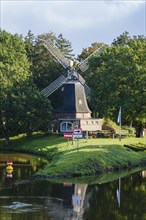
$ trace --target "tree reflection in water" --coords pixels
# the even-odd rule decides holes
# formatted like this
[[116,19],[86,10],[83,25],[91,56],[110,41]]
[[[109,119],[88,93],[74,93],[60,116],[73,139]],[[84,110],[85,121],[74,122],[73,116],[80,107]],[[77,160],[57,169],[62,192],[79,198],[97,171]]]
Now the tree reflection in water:
[[[130,177],[126,177],[113,182],[108,183],[100,185],[89,186],[89,191],[86,191],[88,195],[88,192],[92,193],[92,195],[88,201],[88,207],[85,208],[83,218],[85,220],[93,219],[96,220],[135,220],[145,220],[146,218],[146,171],[144,171],[137,174],[131,175]],[[118,189],[120,193],[120,197],[118,199],[117,196],[117,189]],[[119,208],[119,204],[120,202],[120,206]],[[118,182],[121,181],[121,183]],[[119,188],[120,185],[120,190]]]
[[[146,220],[146,171],[139,172],[125,177],[117,178],[119,174],[113,174],[114,178],[105,174],[105,177],[101,175],[95,179],[98,184],[86,185],[88,184],[53,184],[45,180],[38,180],[32,179],[33,173],[41,167],[46,162],[41,159],[27,155],[4,155],[0,154],[0,164],[6,162],[8,157],[18,164],[20,163],[20,166],[14,166],[12,178],[7,178],[6,168],[0,165],[0,220],[33,220],[31,219],[40,220]],[[102,184],[98,182],[105,182],[109,177],[116,180]],[[28,166],[22,166],[22,163],[26,165]],[[27,165],[31,164],[31,166]]]
[[[127,177],[117,179],[118,180],[103,184],[88,185],[86,184],[76,184],[69,187],[64,187],[62,191],[62,186],[58,185],[57,188],[64,194],[59,198],[62,198],[62,205],[64,210],[60,219],[69,220],[112,220],[146,220],[146,171],[143,171]],[[68,201],[69,208],[65,205],[65,201]],[[72,197],[71,195],[69,192],[72,192]]]

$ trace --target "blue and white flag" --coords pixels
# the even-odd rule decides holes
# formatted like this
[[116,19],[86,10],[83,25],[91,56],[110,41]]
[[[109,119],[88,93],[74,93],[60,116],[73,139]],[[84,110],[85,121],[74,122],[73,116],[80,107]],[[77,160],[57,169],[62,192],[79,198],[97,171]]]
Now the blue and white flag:
[[120,106],[119,115],[118,113],[117,123],[121,123],[121,108]]
[[119,208],[120,206],[120,190],[117,189],[117,197]]

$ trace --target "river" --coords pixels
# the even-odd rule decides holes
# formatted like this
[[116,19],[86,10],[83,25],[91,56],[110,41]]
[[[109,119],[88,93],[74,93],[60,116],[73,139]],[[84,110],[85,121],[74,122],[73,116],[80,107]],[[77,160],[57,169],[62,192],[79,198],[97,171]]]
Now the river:
[[[73,183],[67,180],[62,183],[52,183],[47,180],[39,180],[33,177],[33,174],[48,162],[43,158],[25,154],[12,153],[12,154],[1,153],[0,156],[0,220],[83,220],[146,220],[146,168],[132,174],[126,175],[123,171],[122,175],[117,175],[109,174],[98,176],[93,179],[89,178],[87,182],[85,180],[79,183],[78,181]],[[7,170],[6,165],[7,161],[13,161],[12,169]]]

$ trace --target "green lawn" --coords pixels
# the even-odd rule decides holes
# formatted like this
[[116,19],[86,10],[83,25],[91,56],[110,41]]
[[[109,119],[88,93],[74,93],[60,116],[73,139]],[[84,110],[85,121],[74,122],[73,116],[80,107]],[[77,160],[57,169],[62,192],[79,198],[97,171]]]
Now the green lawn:
[[[39,176],[58,177],[69,177],[91,175],[102,173],[127,169],[138,166],[146,165],[146,150],[140,151],[135,151],[124,146],[125,144],[128,145],[134,144],[136,146],[145,146],[145,138],[125,138],[120,141],[117,139],[104,138],[102,139],[89,139],[87,143],[85,139],[83,139],[78,141],[78,147],[75,139],[73,146],[71,141],[67,142],[62,135],[53,135],[49,134],[47,135],[39,134],[35,134],[30,138],[23,136],[19,136],[11,138],[11,144],[9,148],[16,151],[26,152],[35,154],[39,154],[48,157],[49,162],[44,168],[44,169],[39,171],[38,174]],[[4,140],[0,139],[0,149],[3,150],[7,148],[4,145]]]

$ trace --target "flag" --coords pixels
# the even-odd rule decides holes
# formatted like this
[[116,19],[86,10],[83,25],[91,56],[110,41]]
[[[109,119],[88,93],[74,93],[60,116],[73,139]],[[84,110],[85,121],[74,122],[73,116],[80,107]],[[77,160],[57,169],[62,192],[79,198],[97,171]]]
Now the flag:
[[121,123],[121,107],[120,107],[118,116],[117,121],[117,123]]
[[117,197],[119,208],[120,206],[120,192],[117,188]]

